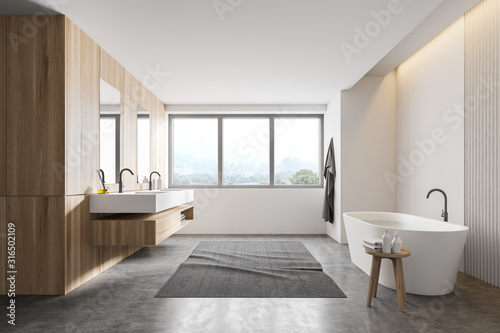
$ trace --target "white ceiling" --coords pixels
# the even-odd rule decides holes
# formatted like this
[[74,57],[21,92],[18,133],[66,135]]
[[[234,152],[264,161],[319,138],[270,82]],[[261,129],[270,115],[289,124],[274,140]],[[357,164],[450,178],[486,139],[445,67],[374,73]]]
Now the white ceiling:
[[[66,15],[72,20],[137,78],[147,86],[166,104],[327,104],[335,91],[349,88],[376,65],[439,6],[442,12],[448,12],[448,25],[479,0],[400,0],[401,13],[391,15],[390,23],[371,38],[368,46],[359,49],[359,54],[353,54],[351,63],[347,61],[340,48],[342,42],[354,45],[355,27],[363,29],[375,21],[371,11],[387,10],[388,4],[398,0],[194,0],[1,0],[0,14],[30,14],[48,8]],[[214,5],[223,3],[228,10],[220,16]],[[438,28],[427,41],[444,29]],[[157,81],[150,73],[159,72]]]

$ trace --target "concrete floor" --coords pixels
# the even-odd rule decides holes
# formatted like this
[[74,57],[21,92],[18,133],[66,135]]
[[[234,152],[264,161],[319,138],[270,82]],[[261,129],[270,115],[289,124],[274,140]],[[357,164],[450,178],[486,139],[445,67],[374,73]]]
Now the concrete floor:
[[[369,277],[350,262],[348,247],[340,245],[327,236],[202,236],[181,235],[170,237],[158,246],[145,248],[81,286],[67,295],[54,297],[44,296],[17,296],[17,323],[15,331],[28,332],[294,332],[500,332],[500,290],[460,273],[455,292],[444,297],[428,297],[409,294],[404,313],[398,312],[395,291],[379,285],[379,292],[371,307],[365,305]],[[323,266],[325,272],[332,277],[346,295],[346,299],[159,299],[152,298],[201,240],[274,240],[300,240]],[[6,315],[1,315],[0,332],[14,331],[6,322]],[[2,310],[6,305],[7,297],[2,296]]]

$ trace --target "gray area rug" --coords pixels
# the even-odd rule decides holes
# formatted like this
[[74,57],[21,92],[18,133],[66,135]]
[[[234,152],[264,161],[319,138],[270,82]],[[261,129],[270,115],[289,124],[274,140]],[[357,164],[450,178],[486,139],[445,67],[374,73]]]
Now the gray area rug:
[[345,298],[346,296],[329,276],[323,272],[322,267],[300,241],[234,241],[220,242],[202,241],[185,262],[181,264],[173,275],[157,294],[155,298]]

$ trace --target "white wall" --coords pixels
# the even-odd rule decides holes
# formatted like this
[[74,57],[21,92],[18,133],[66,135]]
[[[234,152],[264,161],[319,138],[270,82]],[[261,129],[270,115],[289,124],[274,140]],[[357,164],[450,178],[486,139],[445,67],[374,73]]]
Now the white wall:
[[395,172],[396,162],[396,74],[392,72],[386,76],[366,76],[350,89],[341,92],[340,99],[334,98],[328,105],[335,123],[333,129],[337,144],[337,170],[340,171],[337,178],[337,195],[336,222],[327,228],[327,234],[342,244],[348,243],[342,220],[337,218],[342,213],[353,211],[396,211],[396,193],[386,184],[385,177],[386,172]]
[[[299,189],[295,188],[285,189],[219,188],[213,189],[195,189],[195,220],[177,234],[326,234],[326,224],[322,218],[322,214],[324,195],[324,188],[317,188]],[[325,138],[324,151],[328,148],[329,139],[332,135],[334,123],[326,120],[331,118],[331,111],[324,113],[324,132]],[[262,108],[266,106],[251,106],[242,110],[249,112],[255,110],[272,112],[278,110],[285,110],[293,114],[295,109],[288,106],[276,106],[266,109]],[[327,108],[317,105],[313,107],[302,107],[302,113],[308,112],[317,113]],[[208,111],[212,110],[212,106],[208,106]],[[190,109],[184,109],[181,111],[193,111]]]
[[314,188],[306,189],[195,189],[195,218],[193,222],[177,233],[198,234],[325,234],[325,223],[322,219],[323,189]]
[[385,177],[386,172],[394,172],[396,167],[396,74],[392,72],[385,76],[366,76],[361,80],[350,90],[342,92],[342,188],[343,193],[342,208],[344,212],[355,211],[396,211],[396,193],[386,184]]
[[442,194],[433,193],[427,201],[426,194],[431,188],[442,188],[448,195],[448,205],[450,222],[464,224],[464,136],[463,119],[460,115],[463,109],[464,97],[464,20],[461,18],[453,24],[397,68],[397,154],[398,158],[397,211],[422,216],[439,219],[443,205]]
[[327,149],[331,138],[333,138],[336,164],[336,180],[334,194],[334,224],[327,223],[327,235],[338,241],[340,243],[345,243],[345,230],[343,230],[342,216],[341,211],[341,180],[342,182],[341,173],[342,175],[341,166],[341,153],[342,149],[341,140],[341,92],[337,91],[332,99],[327,106],[327,112],[324,117],[325,129],[324,133],[325,135],[325,146]]

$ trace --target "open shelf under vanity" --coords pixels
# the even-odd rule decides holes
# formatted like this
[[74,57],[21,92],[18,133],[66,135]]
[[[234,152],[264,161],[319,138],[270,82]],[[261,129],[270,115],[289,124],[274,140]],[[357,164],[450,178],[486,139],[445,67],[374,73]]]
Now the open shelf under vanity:
[[[91,234],[90,240],[92,245],[110,246],[143,245],[156,245],[164,240],[193,221],[194,217],[194,210],[193,205],[182,205],[157,213],[138,213],[116,214],[91,220]],[[185,214],[185,220],[181,222],[181,214]]]

